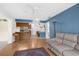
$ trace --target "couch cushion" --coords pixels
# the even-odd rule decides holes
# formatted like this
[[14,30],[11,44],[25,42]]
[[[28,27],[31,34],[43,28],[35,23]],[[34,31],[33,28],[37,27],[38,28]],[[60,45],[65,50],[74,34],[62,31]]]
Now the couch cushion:
[[74,49],[70,50],[67,50],[63,51],[63,55],[66,56],[79,56],[79,51]]
[[56,45],[58,44],[55,42],[51,43],[47,43],[52,47]]
[[48,44],[52,44],[57,41],[54,39],[50,39],[49,41],[48,39]]
[[57,38],[59,39],[55,38],[54,40],[48,40],[48,43],[51,44],[55,43],[58,44],[62,44],[63,40],[62,42],[62,39]]
[[57,38],[56,41],[56,43],[60,45],[61,44],[63,43],[63,40],[59,38]]
[[58,38],[63,39],[64,33],[56,33],[56,38]]
[[62,54],[64,50],[68,50],[73,49],[72,47],[65,45],[59,45],[57,44],[53,45],[52,43],[52,46],[55,50],[56,48],[56,52],[57,51],[61,54]]
[[73,42],[77,42],[78,35],[74,34],[65,34],[64,36],[64,40],[72,41]]
[[74,48],[77,43],[75,42],[70,41],[66,40],[63,40],[63,44],[67,45]]
[[76,44],[75,47],[76,50],[79,50],[79,44]]
[[55,39],[57,43],[58,44],[62,44],[63,43],[64,33],[56,33],[56,38]]
[[54,43],[54,42],[58,44],[62,44],[63,43],[62,39],[58,38],[56,38],[48,40],[49,45],[50,44]]

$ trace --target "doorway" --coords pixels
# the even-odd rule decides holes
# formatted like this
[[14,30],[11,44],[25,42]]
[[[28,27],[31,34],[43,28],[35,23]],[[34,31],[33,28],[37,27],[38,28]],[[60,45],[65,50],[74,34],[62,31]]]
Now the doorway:
[[22,23],[16,22],[16,34],[15,41],[28,40],[31,38],[31,24],[29,23]]

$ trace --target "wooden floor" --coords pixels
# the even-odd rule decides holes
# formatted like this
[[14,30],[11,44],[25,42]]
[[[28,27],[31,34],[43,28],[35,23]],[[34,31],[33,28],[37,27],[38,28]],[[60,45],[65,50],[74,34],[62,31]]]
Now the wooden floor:
[[50,50],[46,48],[47,42],[46,40],[41,40],[37,38],[33,38],[35,39],[22,40],[22,41],[15,42],[6,46],[6,47],[1,50],[0,51],[0,56],[13,56],[13,55],[15,52],[16,51],[28,49],[37,48],[44,47],[45,49],[49,54],[50,55],[54,56],[54,55]]

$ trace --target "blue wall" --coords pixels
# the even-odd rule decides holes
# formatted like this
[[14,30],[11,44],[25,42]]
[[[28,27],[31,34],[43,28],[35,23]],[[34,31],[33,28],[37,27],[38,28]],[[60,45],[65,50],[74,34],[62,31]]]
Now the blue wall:
[[56,28],[56,32],[62,32],[66,33],[64,32],[69,33],[79,33],[79,4],[76,5],[70,8],[59,14],[55,16],[50,19],[49,18],[50,26],[50,37],[53,38],[54,36],[54,30],[53,25],[53,21],[57,21],[56,22],[55,28],[56,26],[55,30]]

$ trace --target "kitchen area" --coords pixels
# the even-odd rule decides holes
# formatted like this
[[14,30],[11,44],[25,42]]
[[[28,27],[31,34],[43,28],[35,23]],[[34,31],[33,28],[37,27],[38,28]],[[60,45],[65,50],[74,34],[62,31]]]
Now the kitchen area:
[[46,23],[35,23],[31,22],[33,23],[29,22],[16,22],[16,32],[12,35],[15,37],[15,41],[28,40],[32,38],[37,38],[38,37],[40,39],[44,39],[48,38],[47,35],[48,37],[47,33],[48,35],[47,31],[46,27],[47,29],[47,25],[44,24]]
[[13,35],[15,36],[15,41],[17,41],[26,40],[31,38],[31,24],[30,23],[26,23],[16,22],[16,31]]

